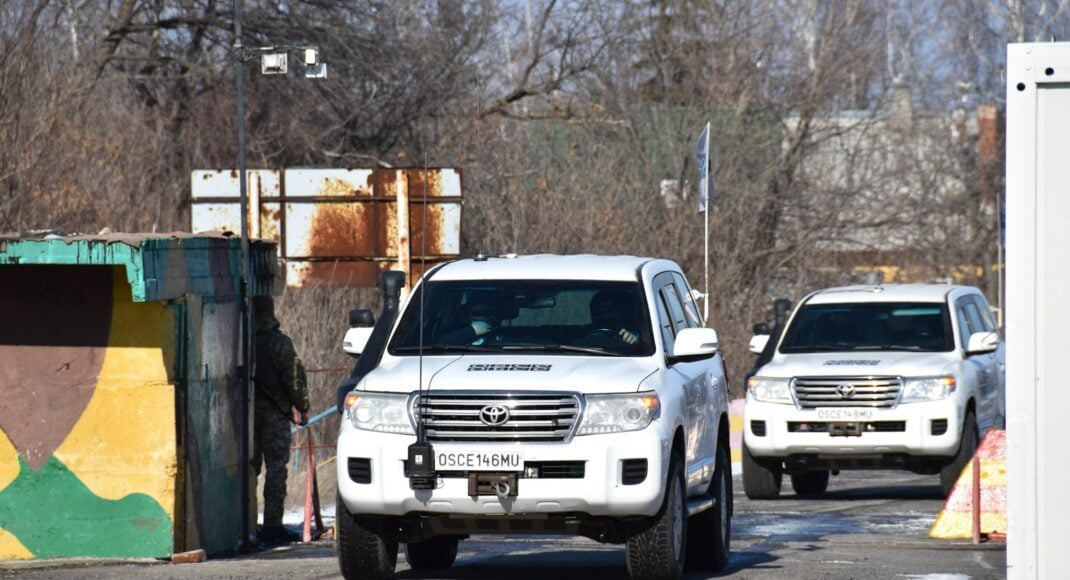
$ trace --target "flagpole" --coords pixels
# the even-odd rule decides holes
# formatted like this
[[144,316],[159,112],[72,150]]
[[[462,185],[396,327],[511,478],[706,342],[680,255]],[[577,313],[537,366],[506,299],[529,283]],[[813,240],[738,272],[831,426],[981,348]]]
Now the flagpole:
[[710,185],[712,181],[712,163],[710,157],[710,123],[707,122],[704,132],[706,137],[704,141],[704,156],[702,172],[706,175],[700,184],[703,189],[704,237],[704,279],[705,285],[704,300],[704,322],[708,325],[709,317],[709,297],[710,293],[709,268],[709,241]]
[[707,177],[705,188],[706,204],[706,210],[704,213],[704,276],[705,282],[704,305],[704,322],[708,325],[709,307],[709,295],[710,291],[709,286],[709,184],[709,177]]

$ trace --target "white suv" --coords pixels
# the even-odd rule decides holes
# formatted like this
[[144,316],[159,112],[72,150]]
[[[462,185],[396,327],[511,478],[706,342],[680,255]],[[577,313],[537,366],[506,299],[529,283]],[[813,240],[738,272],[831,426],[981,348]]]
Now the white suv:
[[685,564],[710,571],[722,568],[728,560],[732,502],[726,379],[715,330],[704,328],[680,267],[670,261],[633,257],[539,256],[463,259],[432,270],[413,291],[395,324],[380,324],[373,333],[351,332],[347,352],[359,352],[376,342],[376,331],[383,327],[385,351],[361,353],[379,363],[365,374],[355,373],[344,399],[344,418],[338,439],[337,547],[344,578],[386,578],[394,573],[399,543],[404,543],[409,564],[415,569],[444,568],[454,563],[459,541],[473,534],[572,534],[627,546],[627,568],[634,578],[678,578]]
[[[1003,422],[1004,346],[983,295],[975,288],[955,285],[878,285],[825,289],[807,296],[794,311],[771,360],[748,379],[744,420],[743,477],[748,498],[770,499],[780,494],[782,474],[789,473],[795,493],[807,495],[824,493],[831,474],[843,469],[902,469],[920,473],[939,473],[944,494],[949,493],[961,470],[974,453],[980,433]],[[752,338],[752,351],[764,345]]]

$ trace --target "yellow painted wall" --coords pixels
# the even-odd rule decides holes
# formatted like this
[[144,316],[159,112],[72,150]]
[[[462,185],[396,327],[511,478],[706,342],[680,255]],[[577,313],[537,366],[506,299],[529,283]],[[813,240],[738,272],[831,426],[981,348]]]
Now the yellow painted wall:
[[177,467],[174,385],[169,382],[168,369],[174,366],[174,361],[165,360],[166,354],[175,355],[174,315],[166,304],[158,302],[134,303],[122,270],[117,268],[115,272],[113,310],[108,348],[96,389],[84,413],[55,454],[96,495],[105,499],[119,499],[131,493],[146,494],[156,501],[174,522],[175,491]]

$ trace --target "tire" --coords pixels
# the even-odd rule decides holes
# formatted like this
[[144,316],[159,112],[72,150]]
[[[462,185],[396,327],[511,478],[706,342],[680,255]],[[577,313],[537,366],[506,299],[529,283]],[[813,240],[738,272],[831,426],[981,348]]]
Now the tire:
[[744,490],[747,497],[751,499],[774,499],[779,496],[782,483],[782,468],[779,462],[774,462],[757,459],[751,455],[748,448],[744,444],[742,461]]
[[374,580],[392,578],[395,570],[399,543],[384,538],[381,532],[362,525],[360,521],[350,513],[339,495],[336,501],[336,542],[339,565],[342,576],[348,580],[358,579],[367,579]]
[[949,496],[962,471],[971,460],[976,451],[978,444],[978,435],[974,411],[967,411],[963,426],[963,430],[958,451],[951,463],[940,470],[940,483],[944,497]]
[[436,536],[420,542],[406,543],[405,548],[406,558],[411,568],[419,570],[444,569],[451,567],[457,557],[459,540],[456,536]]
[[710,484],[708,493],[716,500],[715,506],[688,518],[687,534],[686,567],[691,570],[712,571],[720,571],[727,565],[730,554],[731,518],[733,507],[731,465],[728,452],[724,447],[720,447],[717,452],[714,478]]
[[797,495],[804,496],[816,496],[824,493],[828,486],[830,474],[828,470],[812,471],[796,474],[791,476],[792,485]]
[[687,528],[686,503],[686,492],[682,459],[674,452],[670,460],[665,497],[662,507],[654,517],[653,525],[627,540],[626,560],[629,577],[633,580],[673,580],[681,577],[685,561]]

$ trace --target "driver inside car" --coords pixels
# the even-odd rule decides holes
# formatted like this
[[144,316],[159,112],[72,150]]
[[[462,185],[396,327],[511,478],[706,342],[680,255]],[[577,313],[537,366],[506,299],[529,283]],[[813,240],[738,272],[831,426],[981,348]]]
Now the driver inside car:
[[467,306],[467,324],[443,336],[442,342],[446,344],[460,344],[481,345],[491,337],[493,332],[500,326],[501,319],[495,304],[490,300],[477,300]]
[[639,330],[629,329],[623,318],[623,313],[629,312],[628,305],[630,298],[626,292],[617,290],[601,290],[594,295],[590,303],[591,330],[587,336],[598,334],[603,334],[612,336],[625,344],[632,345],[639,341]]

